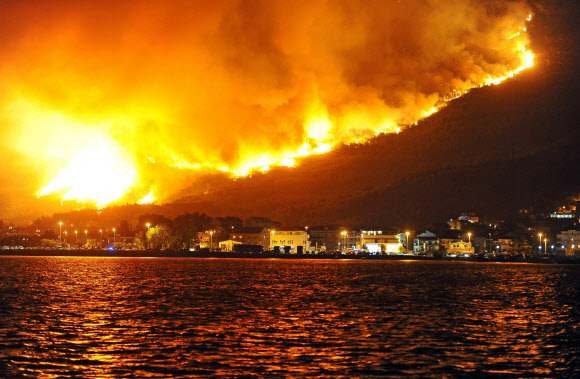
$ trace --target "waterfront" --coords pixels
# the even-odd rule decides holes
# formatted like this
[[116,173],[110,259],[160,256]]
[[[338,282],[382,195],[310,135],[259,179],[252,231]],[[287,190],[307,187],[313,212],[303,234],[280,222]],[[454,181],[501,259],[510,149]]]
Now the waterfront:
[[243,259],[52,257],[0,257],[0,289],[2,321],[0,325],[0,377],[107,377],[276,376],[360,377],[401,376],[434,377],[476,375],[571,377],[579,375],[580,274],[578,265],[560,265],[419,261],[311,260]]
[[276,259],[309,260],[391,260],[395,261],[402,260],[466,262],[539,263],[580,264],[580,256],[554,255],[534,255],[482,254],[463,256],[451,256],[439,254],[435,255],[403,254],[382,254],[330,252],[297,254],[271,251],[257,252],[244,252],[212,251],[205,249],[196,251],[182,250],[160,250],[156,249],[144,250],[120,250],[98,249],[18,249],[0,250],[0,256],[43,257],[81,257],[122,258],[211,258],[234,259]]

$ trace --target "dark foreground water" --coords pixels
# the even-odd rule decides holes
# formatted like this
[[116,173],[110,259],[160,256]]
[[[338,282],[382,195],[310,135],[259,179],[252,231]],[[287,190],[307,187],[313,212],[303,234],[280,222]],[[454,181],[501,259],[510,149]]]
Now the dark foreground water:
[[0,257],[0,377],[194,377],[199,376],[244,377],[389,377],[396,376],[439,377],[477,376],[552,377],[580,377],[580,266],[398,261],[353,261],[184,259]]

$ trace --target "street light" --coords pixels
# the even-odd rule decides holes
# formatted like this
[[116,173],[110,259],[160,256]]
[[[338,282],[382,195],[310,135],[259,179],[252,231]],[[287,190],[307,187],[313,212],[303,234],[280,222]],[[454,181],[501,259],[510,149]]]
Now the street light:
[[269,247],[271,250],[274,246],[272,244],[272,240],[273,242],[272,237],[274,236],[275,232],[275,230],[272,230],[271,232],[271,236],[269,236],[270,240],[269,241]]
[[113,228],[114,236],[114,240],[113,249],[114,249],[116,241],[116,230],[117,229]]
[[547,239],[548,238],[544,239],[545,247],[545,254],[547,254]]
[[62,222],[59,222],[59,241],[62,245]]
[[470,238],[472,233],[470,231],[468,234],[468,241],[470,244]]
[[541,247],[542,237],[542,233],[539,233],[539,238],[540,242],[539,249],[541,253]]
[[[147,244],[147,249],[151,248],[150,247],[149,235],[148,237],[146,234]],[[149,233],[150,227],[150,223],[146,223],[147,229]]]
[[410,232],[406,232],[405,235],[406,233],[406,244],[407,252],[411,251],[409,249],[409,238]]
[[75,246],[76,244],[78,248],[78,241],[77,236],[78,238],[78,234],[77,230],[73,231],[75,232]]
[[68,233],[65,229],[65,242],[68,242]]
[[85,245],[88,245],[88,232],[89,231],[85,230]]
[[212,251],[213,241],[213,231],[210,231],[210,251]]

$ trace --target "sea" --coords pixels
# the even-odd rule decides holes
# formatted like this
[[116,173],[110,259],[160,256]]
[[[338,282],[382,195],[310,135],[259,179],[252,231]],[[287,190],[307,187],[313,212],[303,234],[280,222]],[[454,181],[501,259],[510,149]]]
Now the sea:
[[411,377],[424,378],[461,377],[580,377],[580,265],[412,261],[161,258],[61,257],[0,257],[0,378],[188,378],[192,377],[261,378],[265,377],[372,378]]

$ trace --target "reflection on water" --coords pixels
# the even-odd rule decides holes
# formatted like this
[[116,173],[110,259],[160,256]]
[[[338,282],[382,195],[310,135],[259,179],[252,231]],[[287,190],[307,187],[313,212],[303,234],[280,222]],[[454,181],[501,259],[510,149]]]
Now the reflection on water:
[[0,377],[89,377],[294,376],[351,377],[402,376],[430,377],[478,375],[579,377],[580,274],[578,266],[436,262],[251,260],[1,257],[0,268]]

